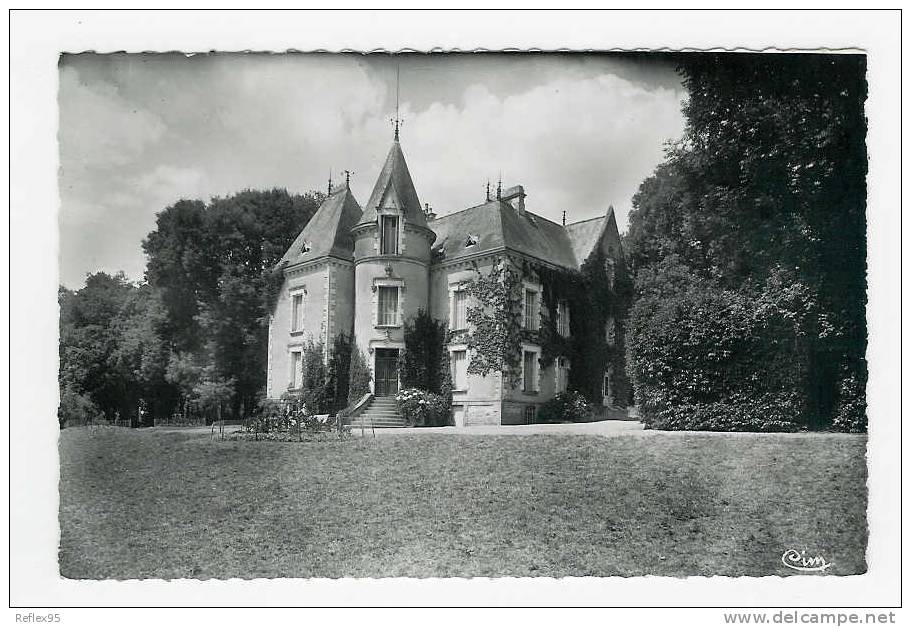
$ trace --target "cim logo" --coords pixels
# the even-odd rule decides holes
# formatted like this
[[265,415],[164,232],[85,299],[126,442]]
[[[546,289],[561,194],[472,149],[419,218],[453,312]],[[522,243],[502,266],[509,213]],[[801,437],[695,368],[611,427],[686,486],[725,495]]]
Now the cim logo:
[[782,556],[781,561],[786,567],[803,572],[823,572],[833,565],[828,562],[820,555],[809,557],[806,555],[806,551],[798,551],[795,549],[788,549]]

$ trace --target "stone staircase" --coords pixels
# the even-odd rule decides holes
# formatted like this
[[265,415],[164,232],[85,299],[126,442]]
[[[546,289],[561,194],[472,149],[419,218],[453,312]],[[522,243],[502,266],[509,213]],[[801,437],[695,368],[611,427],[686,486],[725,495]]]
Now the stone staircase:
[[374,397],[361,414],[353,418],[352,417],[351,426],[353,428],[397,428],[406,426],[405,420],[398,414],[396,401],[394,397]]

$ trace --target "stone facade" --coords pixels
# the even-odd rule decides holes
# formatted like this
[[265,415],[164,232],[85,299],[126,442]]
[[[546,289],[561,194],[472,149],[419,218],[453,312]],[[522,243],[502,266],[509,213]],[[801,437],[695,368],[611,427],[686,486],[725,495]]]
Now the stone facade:
[[[520,270],[523,264],[576,270],[600,248],[611,267],[624,261],[612,208],[604,217],[561,226],[527,210],[524,189],[517,185],[475,207],[437,218],[419,201],[397,136],[369,199],[362,209],[346,186],[332,191],[282,260],[285,281],[270,322],[267,395],[272,399],[295,387],[295,353],[308,340],[322,342],[327,351],[337,333],[352,333],[370,365],[375,395],[391,395],[398,389],[397,372],[389,367],[398,351],[404,349],[403,322],[423,308],[453,328],[456,323],[459,285],[504,263]],[[530,390],[531,378],[517,382],[499,372],[481,376],[464,373],[471,356],[457,334],[449,347],[454,369],[453,420],[458,426],[516,424],[532,421],[539,406],[557,393],[571,364],[555,361],[544,369],[530,360],[540,356],[540,345],[522,346],[536,375]],[[541,286],[530,275],[523,286],[540,305]]]

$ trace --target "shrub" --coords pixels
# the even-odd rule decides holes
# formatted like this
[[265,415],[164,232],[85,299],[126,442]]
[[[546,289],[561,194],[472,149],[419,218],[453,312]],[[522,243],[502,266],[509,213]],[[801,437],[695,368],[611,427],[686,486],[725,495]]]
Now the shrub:
[[365,355],[356,342],[351,341],[351,357],[349,371],[348,405],[358,402],[365,394],[370,392],[371,375]]
[[347,407],[349,392],[352,336],[341,333],[336,336],[331,349],[327,368],[326,387],[329,398],[327,410],[331,414]]
[[660,279],[640,271],[638,284],[640,295],[631,314],[630,361],[641,418],[649,428],[727,431],[794,431],[810,423],[807,399],[808,378],[813,372],[808,337],[830,332],[819,312],[813,292],[801,284],[784,282],[772,277],[764,286],[746,285],[736,290],[678,274]]
[[746,396],[736,394],[725,400],[707,403],[698,403],[675,405],[669,405],[655,413],[643,415],[642,419],[648,428],[666,430],[694,430],[730,432],[737,431],[760,432],[793,432],[801,429],[801,425],[796,421],[798,400],[796,395],[775,395],[769,394]]
[[838,404],[832,426],[839,431],[857,433],[867,432],[867,415],[866,408],[865,387],[859,378],[851,374],[840,380]]
[[328,386],[327,377],[327,365],[324,359],[324,343],[310,340],[302,347],[302,385],[298,395],[298,402],[303,402],[310,413],[329,413],[331,408],[333,393]]
[[568,391],[557,395],[540,406],[537,415],[537,422],[546,423],[575,422],[589,422],[594,415],[594,408],[582,394],[576,391]]
[[67,426],[79,426],[95,423],[101,416],[101,412],[92,400],[85,394],[80,393],[68,384],[61,389],[60,403],[58,407],[58,419],[61,430]]
[[295,416],[300,408],[284,400],[264,399],[260,403],[256,412],[246,420],[243,426],[243,430],[251,433],[262,434],[289,431],[295,420]]
[[259,435],[270,434],[287,434],[300,439],[303,433],[313,434],[326,431],[331,431],[335,424],[334,417],[326,415],[321,417],[310,411],[306,399],[306,394],[286,393],[281,400],[265,399],[261,401],[257,412],[245,422],[243,430],[248,433]]
[[437,394],[413,388],[401,390],[395,397],[399,411],[409,426],[442,426],[449,423],[449,404],[445,398]]

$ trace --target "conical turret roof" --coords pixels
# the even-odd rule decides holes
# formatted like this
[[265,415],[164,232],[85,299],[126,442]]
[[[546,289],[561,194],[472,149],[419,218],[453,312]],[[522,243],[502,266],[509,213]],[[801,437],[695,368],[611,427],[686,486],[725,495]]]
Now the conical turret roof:
[[285,264],[290,265],[330,255],[346,259],[352,258],[354,246],[350,231],[360,218],[361,208],[345,183],[336,188],[332,190],[280,261],[279,265]]
[[406,222],[426,227],[427,223],[423,209],[413,184],[399,141],[395,140],[390,150],[385,162],[358,224],[374,223],[377,219],[377,209],[385,202],[391,202],[403,212]]

